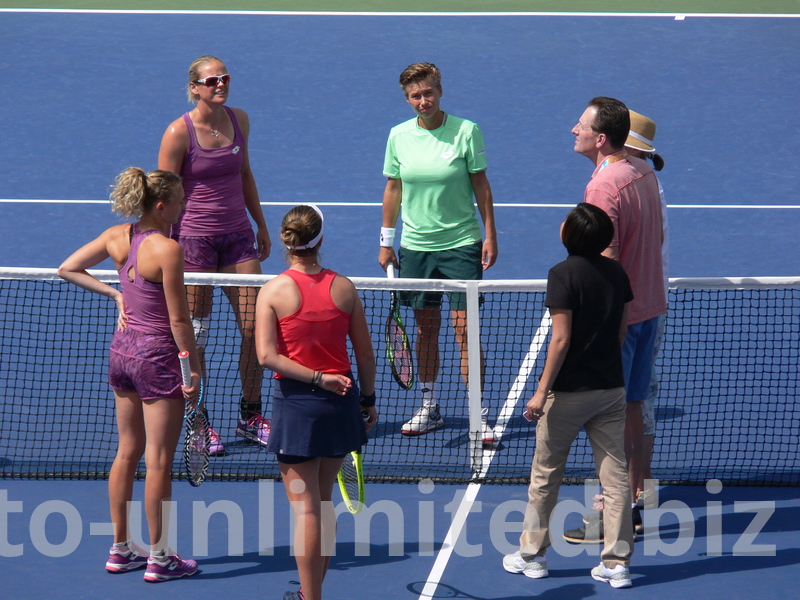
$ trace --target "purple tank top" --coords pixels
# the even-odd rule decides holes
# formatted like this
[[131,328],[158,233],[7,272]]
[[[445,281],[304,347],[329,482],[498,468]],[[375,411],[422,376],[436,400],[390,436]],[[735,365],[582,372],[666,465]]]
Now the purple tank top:
[[251,228],[245,205],[241,172],[243,161],[244,139],[233,110],[224,106],[231,119],[235,133],[233,144],[224,147],[208,149],[200,147],[198,143],[195,128],[188,113],[182,115],[188,130],[189,146],[183,162],[181,174],[185,193],[186,209],[182,216],[179,227],[180,235],[191,236],[223,235]]
[[[122,291],[128,316],[128,328],[151,334],[164,334],[172,336],[169,317],[163,285],[145,280],[138,272],[137,261],[139,248],[143,240],[152,234],[164,235],[156,230],[140,231],[137,223],[134,223],[130,250],[127,261],[118,271]],[[133,275],[132,281],[129,274]]]

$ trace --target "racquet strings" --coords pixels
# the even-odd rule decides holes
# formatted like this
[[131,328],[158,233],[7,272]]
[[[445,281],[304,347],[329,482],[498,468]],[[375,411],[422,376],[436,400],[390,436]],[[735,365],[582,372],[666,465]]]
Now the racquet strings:
[[406,333],[393,315],[389,324],[387,334],[387,346],[390,350],[392,371],[399,383],[403,388],[408,389],[413,382],[413,367],[409,342]]
[[209,465],[210,437],[209,425],[206,413],[201,408],[203,397],[203,384],[201,381],[201,391],[197,406],[186,415],[185,422],[184,459],[187,477],[191,485],[198,486],[203,482]]
[[348,453],[343,462],[341,469],[342,478],[344,485],[344,489],[347,495],[346,501],[351,505],[355,507],[359,501],[359,482],[358,474],[354,458],[352,453]]

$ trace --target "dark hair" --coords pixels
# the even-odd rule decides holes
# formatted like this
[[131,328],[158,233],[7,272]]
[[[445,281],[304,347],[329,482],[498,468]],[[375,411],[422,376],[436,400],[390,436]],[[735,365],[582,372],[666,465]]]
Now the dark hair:
[[595,97],[588,104],[598,110],[594,120],[593,129],[595,132],[605,134],[612,148],[616,149],[620,149],[624,146],[629,134],[630,128],[630,116],[629,111],[625,104],[618,100],[613,98],[603,97]]
[[307,244],[320,234],[323,224],[321,217],[314,208],[308,205],[298,205],[288,211],[283,218],[280,231],[281,241],[287,249],[287,258],[292,255],[301,256],[312,256],[317,254],[319,250],[319,243],[311,248],[298,249],[295,247]]
[[407,96],[407,86],[414,84],[418,84],[424,81],[428,80],[436,87],[441,90],[441,73],[435,64],[424,62],[410,64],[400,75],[399,82],[403,91]]
[[608,247],[614,236],[614,225],[606,212],[597,206],[582,202],[569,212],[565,220],[561,233],[562,242],[567,249],[569,254],[586,257],[598,256]]
[[665,163],[663,158],[659,154],[655,153],[650,153],[645,156],[650,159],[653,163],[653,169],[656,171],[661,171],[664,167]]

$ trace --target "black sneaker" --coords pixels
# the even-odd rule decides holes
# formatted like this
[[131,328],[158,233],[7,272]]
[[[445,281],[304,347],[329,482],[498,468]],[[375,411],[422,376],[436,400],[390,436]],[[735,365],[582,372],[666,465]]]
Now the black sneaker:
[[[564,539],[570,543],[581,544],[600,543],[604,540],[603,517],[603,511],[586,515],[583,517],[584,524],[581,528],[566,531],[563,535]],[[644,532],[641,513],[641,509],[637,506],[632,509],[632,519],[634,531],[634,540]]]
[[575,544],[595,544],[604,542],[604,534],[602,512],[596,515],[592,514],[587,516],[584,520],[588,518],[590,522],[586,523],[581,527],[576,529],[565,531],[563,537],[567,542]]
[[641,511],[641,507],[637,504],[632,510],[632,515],[634,530],[634,534],[643,534],[644,532],[643,521]]

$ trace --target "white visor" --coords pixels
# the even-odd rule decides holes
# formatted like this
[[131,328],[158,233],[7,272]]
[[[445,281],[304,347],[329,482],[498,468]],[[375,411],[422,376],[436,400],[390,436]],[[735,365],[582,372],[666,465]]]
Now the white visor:
[[321,221],[320,231],[312,240],[307,243],[302,245],[292,246],[286,246],[290,250],[298,250],[314,248],[320,241],[323,235],[324,223],[324,218],[323,214],[319,208],[314,204],[309,204],[305,206],[309,206],[315,210],[319,216]]

